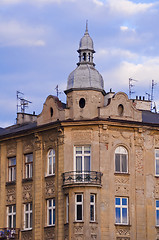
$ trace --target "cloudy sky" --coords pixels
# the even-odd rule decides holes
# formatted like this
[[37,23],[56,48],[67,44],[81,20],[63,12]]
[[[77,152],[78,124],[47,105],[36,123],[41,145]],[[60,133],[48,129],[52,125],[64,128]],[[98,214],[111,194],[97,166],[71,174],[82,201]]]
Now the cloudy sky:
[[[16,90],[23,92],[25,98],[32,102],[27,110],[31,114],[34,110],[38,115],[41,111],[46,97],[51,94],[56,95],[55,87],[58,83],[61,92],[65,91],[68,76],[71,71],[75,69],[78,58],[77,50],[79,45],[79,42],[85,31],[86,20],[88,19],[88,27],[90,35],[93,39],[96,52],[93,60],[96,64],[96,68],[102,75],[104,79],[105,89],[107,93],[111,87],[113,91],[125,91],[128,95],[129,87],[129,78],[135,79],[133,90],[135,92],[132,97],[139,96],[143,96],[147,93],[151,93],[151,83],[153,79],[157,84],[154,89],[154,99],[159,110],[159,0],[0,0],[0,127],[4,127],[15,123],[16,115]],[[61,93],[59,97],[62,101],[66,101],[65,94]]]

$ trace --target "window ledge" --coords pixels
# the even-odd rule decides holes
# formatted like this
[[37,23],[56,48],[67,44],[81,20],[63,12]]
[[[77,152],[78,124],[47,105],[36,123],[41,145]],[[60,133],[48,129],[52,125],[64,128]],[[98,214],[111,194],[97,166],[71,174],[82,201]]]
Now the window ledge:
[[127,227],[131,227],[131,225],[130,224],[126,224],[118,223],[120,224],[116,223],[115,222],[115,226],[122,226]]
[[96,221],[91,221],[88,223],[93,224],[98,224],[98,222]]
[[46,175],[45,178],[51,178],[55,176],[55,174],[51,174],[53,175]]
[[46,226],[44,227],[45,229],[53,227],[55,227],[55,223],[54,225]]
[[159,227],[159,225],[157,225],[154,227],[158,229]]
[[31,229],[22,229],[21,232],[27,232],[32,231],[32,227]]
[[128,172],[129,173],[118,172],[114,172],[114,175],[128,175],[129,177],[130,173]]
[[24,178],[26,179],[22,179],[22,183],[29,182],[33,181],[33,178]]
[[10,182],[6,182],[6,186],[16,185],[16,181],[12,181]]
[[73,221],[75,222],[72,222],[76,224],[77,222],[77,224],[80,223],[84,224],[84,221]]

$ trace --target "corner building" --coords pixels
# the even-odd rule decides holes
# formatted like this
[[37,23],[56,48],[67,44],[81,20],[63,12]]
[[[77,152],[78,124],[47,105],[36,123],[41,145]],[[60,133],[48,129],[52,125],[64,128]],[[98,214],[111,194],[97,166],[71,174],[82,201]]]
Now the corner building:
[[92,40],[86,27],[85,33],[80,42],[78,51],[79,55],[79,61],[75,70],[69,75],[66,88],[67,104],[60,102],[58,98],[52,95],[48,96],[44,104],[41,114],[37,116],[21,112],[17,113],[17,124],[6,128],[0,128],[0,239],[41,240],[91,240],[95,239],[102,240],[159,240],[159,114],[151,112],[151,102],[144,99],[131,99],[123,92],[105,92],[103,78],[95,68],[93,57],[95,52]]

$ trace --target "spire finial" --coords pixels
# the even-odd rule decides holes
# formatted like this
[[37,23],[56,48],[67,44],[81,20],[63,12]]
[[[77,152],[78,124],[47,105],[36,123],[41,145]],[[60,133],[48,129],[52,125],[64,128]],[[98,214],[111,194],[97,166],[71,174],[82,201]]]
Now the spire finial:
[[86,20],[86,29],[85,33],[88,33],[88,20]]

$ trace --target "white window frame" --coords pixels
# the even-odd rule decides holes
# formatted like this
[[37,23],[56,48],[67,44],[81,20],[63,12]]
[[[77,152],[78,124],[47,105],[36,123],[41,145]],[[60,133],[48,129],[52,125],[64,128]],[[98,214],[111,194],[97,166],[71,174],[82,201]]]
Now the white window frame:
[[[75,196],[75,221],[78,222],[82,222],[83,221],[83,193],[76,193]],[[78,215],[77,217],[77,208],[80,204],[82,207],[82,212],[81,213],[82,219],[78,220],[80,219],[77,219]],[[77,196],[80,195],[82,200],[81,202],[78,202],[77,200]]]
[[[95,222],[96,218],[96,194],[90,194],[90,222]],[[91,208],[93,208],[93,214],[94,218],[92,220],[91,213]],[[93,203],[91,200],[91,196],[93,196]]]
[[[24,230],[31,230],[32,228],[32,203],[28,203],[24,204]],[[26,208],[28,205],[28,210],[26,210]],[[27,215],[28,217],[29,218],[26,217]]]
[[69,194],[67,194],[66,197],[66,223],[69,223]]
[[[48,199],[47,202],[47,226],[55,226],[56,215],[54,214],[56,214],[55,211],[55,198],[51,199]],[[51,225],[49,222],[49,217],[50,215],[49,214],[51,210]],[[51,202],[51,206],[49,206],[49,202]]]
[[[128,225],[129,220],[128,205],[128,198],[126,197],[115,197],[115,223],[121,225],[119,224],[124,225]],[[122,211],[123,209],[127,209],[127,221],[126,224],[123,220],[123,215]],[[117,222],[116,209],[116,208],[120,208],[120,222]],[[127,201],[127,205],[123,205],[122,202],[123,199],[126,199]],[[120,205],[116,204],[116,199],[119,198],[120,200],[120,204],[118,204]]]
[[[25,177],[26,179],[34,177],[33,176],[33,155],[31,152],[30,154],[26,154],[25,157]],[[32,156],[32,161],[29,161],[28,163],[29,156]]]
[[[115,150],[114,159],[115,157],[115,173],[121,173],[125,174],[128,173],[128,153],[127,149],[123,146],[118,146]],[[118,172],[116,169],[116,154],[119,154],[120,155],[120,169]],[[126,155],[126,171],[122,171],[122,156],[121,158],[122,155]]]
[[[53,175],[55,175],[55,150],[54,149],[50,149],[47,154],[47,174],[48,176]],[[51,159],[51,172],[50,169],[50,163],[49,165],[50,161]]]
[[[8,178],[9,182],[17,181],[16,180],[16,157],[10,157],[12,158],[8,158]],[[15,159],[15,164],[12,164],[12,159],[14,161]]]
[[[86,181],[88,174],[90,174],[91,168],[91,146],[89,145],[82,145],[84,146],[76,145],[78,146],[74,146],[74,167],[75,175],[77,175],[76,179],[74,180],[77,181]],[[76,157],[80,157],[82,158],[82,162],[81,164],[82,166],[80,171],[77,171]],[[86,170],[85,167],[85,157],[89,157],[89,170]],[[79,146],[82,150],[82,153],[76,153],[76,150]],[[89,148],[90,150],[90,152],[89,153],[85,153],[85,148]],[[79,176],[79,180],[78,178]]]
[[[15,228],[16,226],[16,205],[9,205],[11,206],[7,206],[7,227],[10,228]],[[9,226],[9,219],[11,216],[11,226]],[[9,208],[11,208],[11,212],[9,212]],[[14,208],[15,206],[15,210],[14,212]]]
[[157,161],[159,161],[159,157],[156,155],[159,154],[159,149],[155,149],[155,175],[158,176],[159,176],[159,171],[157,174],[157,166],[156,168],[157,164]]
[[156,200],[156,226],[159,226],[159,218],[157,222],[157,211],[159,216],[159,206],[157,208],[157,203],[158,201],[158,206],[159,204],[159,200]]

